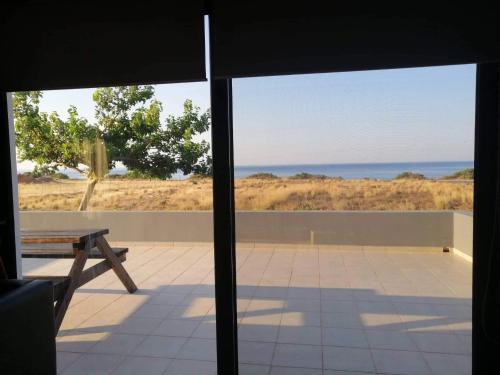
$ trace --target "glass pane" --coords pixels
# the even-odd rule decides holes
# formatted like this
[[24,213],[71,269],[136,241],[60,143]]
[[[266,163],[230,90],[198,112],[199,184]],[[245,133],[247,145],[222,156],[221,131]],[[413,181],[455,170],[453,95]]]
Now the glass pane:
[[[115,87],[77,90],[13,93],[18,164],[20,222],[23,233],[23,275],[65,276],[75,262],[73,248],[93,236],[99,237],[86,264],[81,281],[62,320],[57,339],[59,371],[97,373],[165,373],[216,373],[215,314],[213,269],[212,196],[209,95],[208,82],[172,85]],[[108,241],[125,271],[121,270],[122,281],[128,275],[139,290],[133,292],[128,279],[123,283],[106,263],[98,265],[104,256],[110,258],[103,241]],[[79,239],[58,243],[55,231],[65,231],[65,236]],[[29,234],[32,244],[25,243]]]
[[234,111],[236,230],[240,369],[259,374],[315,374],[324,372],[450,374],[470,374],[471,362],[472,225],[475,65],[239,79],[233,81]]

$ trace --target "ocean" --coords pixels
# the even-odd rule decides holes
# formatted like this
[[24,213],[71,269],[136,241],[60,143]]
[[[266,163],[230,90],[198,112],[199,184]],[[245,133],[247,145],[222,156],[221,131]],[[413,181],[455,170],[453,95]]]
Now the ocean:
[[408,172],[420,173],[429,178],[437,178],[451,175],[456,172],[468,168],[473,168],[473,161],[455,161],[453,162],[416,162],[394,163],[324,164],[290,165],[258,166],[239,166],[235,167],[235,178],[243,178],[256,173],[271,173],[279,177],[287,177],[302,172],[325,175],[331,177],[341,177],[345,179],[359,179],[363,178],[380,179],[394,179],[399,173]]
[[[468,168],[473,168],[473,161],[455,161],[451,162],[416,162],[394,163],[373,163],[339,164],[270,165],[252,166],[235,166],[235,178],[244,178],[256,173],[271,173],[279,177],[288,177],[303,172],[313,174],[319,174],[331,177],[341,177],[345,179],[359,179],[363,178],[380,179],[392,179],[401,173],[406,172],[420,173],[429,178],[437,178],[451,175],[456,172]],[[66,169],[61,169],[61,172],[66,174],[71,178],[85,178],[74,171]],[[111,171],[111,174],[122,174],[126,173],[126,168],[121,167]],[[179,173],[172,176],[172,179],[184,179],[187,177]],[[26,170],[18,170],[19,174]]]

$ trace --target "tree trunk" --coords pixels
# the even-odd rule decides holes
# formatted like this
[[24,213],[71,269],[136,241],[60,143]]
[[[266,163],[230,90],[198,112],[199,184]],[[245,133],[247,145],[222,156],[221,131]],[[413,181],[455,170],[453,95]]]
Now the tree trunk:
[[94,178],[88,180],[87,188],[85,194],[82,199],[79,206],[78,211],[86,211],[88,206],[88,204],[91,198],[96,184],[97,184],[98,180],[98,179]]

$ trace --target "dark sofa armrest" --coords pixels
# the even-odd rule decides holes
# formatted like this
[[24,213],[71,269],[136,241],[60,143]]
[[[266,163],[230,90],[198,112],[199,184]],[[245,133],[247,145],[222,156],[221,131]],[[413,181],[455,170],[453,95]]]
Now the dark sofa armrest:
[[56,355],[54,317],[53,290],[52,282],[47,281],[0,280],[0,368],[2,373],[15,375],[20,374],[56,374]]

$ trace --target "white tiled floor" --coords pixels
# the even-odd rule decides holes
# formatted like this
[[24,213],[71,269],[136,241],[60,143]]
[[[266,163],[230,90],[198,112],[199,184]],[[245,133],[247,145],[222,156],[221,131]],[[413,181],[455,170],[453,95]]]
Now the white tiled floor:
[[[430,249],[421,250],[293,245],[242,245],[237,246],[238,265],[239,354],[241,374],[304,375],[415,374],[458,375],[471,373],[471,264],[459,257]],[[206,244],[126,243],[130,250],[125,265],[140,289],[134,294],[128,294],[112,272],[108,272],[78,290],[67,314],[57,340],[59,372],[63,374],[216,374],[215,320],[212,247]],[[26,273],[65,273],[70,265],[68,260],[48,261],[27,259],[22,262]]]

